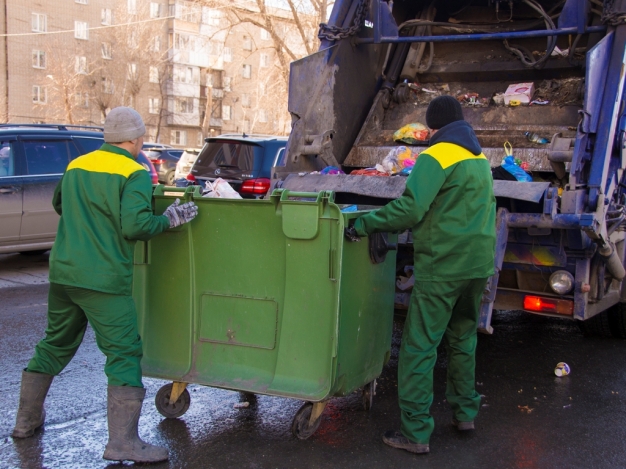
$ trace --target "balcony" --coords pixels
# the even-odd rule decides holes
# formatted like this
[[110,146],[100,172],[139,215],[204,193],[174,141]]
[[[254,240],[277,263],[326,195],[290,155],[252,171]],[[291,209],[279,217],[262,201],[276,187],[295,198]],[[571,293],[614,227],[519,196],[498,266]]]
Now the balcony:
[[210,126],[213,127],[222,127],[223,123],[221,118],[217,118],[211,117],[210,120]]
[[224,90],[219,88],[212,88],[212,98],[215,99],[222,99],[224,96]]

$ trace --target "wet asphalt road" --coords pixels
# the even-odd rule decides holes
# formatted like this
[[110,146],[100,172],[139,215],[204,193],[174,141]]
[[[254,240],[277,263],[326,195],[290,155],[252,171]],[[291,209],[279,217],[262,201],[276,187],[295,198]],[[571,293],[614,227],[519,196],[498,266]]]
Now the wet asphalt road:
[[[397,352],[402,321],[397,321],[394,337],[394,355],[380,378],[373,410],[362,411],[360,394],[330,401],[319,429],[309,440],[299,441],[290,432],[290,423],[301,402],[264,396],[250,398],[235,392],[190,386],[192,401],[189,411],[179,420],[164,420],[154,408],[153,399],[163,381],[146,379],[147,395],[140,424],[140,435],[147,440],[170,448],[170,462],[152,466],[156,468],[537,468],[626,468],[626,341],[584,338],[574,323],[509,311],[495,316],[493,336],[480,335],[477,359],[477,389],[485,396],[474,434],[459,434],[450,425],[451,414],[444,400],[445,378],[445,356],[440,355],[435,372],[435,399],[432,410],[436,423],[429,456],[417,456],[384,446],[380,437],[385,430],[400,427],[396,393]],[[90,330],[72,363],[53,383],[47,401],[47,428],[31,439],[16,441],[9,437],[17,408],[20,375],[45,327],[47,284],[0,288],[0,468],[112,468],[101,457],[107,439],[105,405],[106,380],[102,370],[104,360],[97,348]],[[556,378],[551,371],[559,360],[570,364],[573,373],[567,378]],[[252,404],[247,409],[234,409],[234,403],[247,400]]]

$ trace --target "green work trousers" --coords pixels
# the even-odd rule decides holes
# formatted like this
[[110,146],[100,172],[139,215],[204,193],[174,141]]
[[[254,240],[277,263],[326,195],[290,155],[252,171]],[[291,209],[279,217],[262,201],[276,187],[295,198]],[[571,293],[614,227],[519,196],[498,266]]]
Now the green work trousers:
[[443,337],[448,357],[446,398],[452,408],[454,418],[461,422],[474,420],[479,410],[480,398],[475,389],[475,353],[477,341],[477,325],[482,294],[487,278],[444,282],[415,282],[403,334],[399,356],[398,377],[399,403],[401,410],[401,431],[410,441],[427,445],[434,428],[434,421],[429,411],[433,400],[433,371],[437,357],[437,348]]
[[134,301],[131,296],[105,293],[87,289],[51,283],[48,300],[48,323],[44,338],[37,344],[34,355],[27,367],[27,371],[57,375],[63,370],[73,357],[82,341],[88,321],[94,330],[97,344],[106,357],[105,372],[108,378],[108,384],[114,386],[124,386],[143,387],[141,376],[142,341],[138,333],[137,318]]

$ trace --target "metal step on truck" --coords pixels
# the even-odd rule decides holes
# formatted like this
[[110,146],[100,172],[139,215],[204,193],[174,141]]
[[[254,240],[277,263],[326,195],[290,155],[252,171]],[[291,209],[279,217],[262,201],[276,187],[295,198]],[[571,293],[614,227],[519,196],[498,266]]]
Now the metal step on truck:
[[[624,91],[626,30],[626,0],[542,0],[336,0],[328,23],[320,26],[321,50],[291,64],[289,107],[293,124],[286,151],[285,166],[275,168],[275,186],[296,191],[335,190],[337,203],[383,204],[403,194],[406,177],[350,176],[352,170],[373,167],[399,144],[393,140],[393,132],[410,123],[425,123],[425,112],[430,99],[443,94],[455,96],[463,105],[465,118],[474,128],[493,169],[501,166],[507,141],[532,176],[532,182],[494,180],[497,208],[496,274],[489,280],[483,299],[479,329],[492,334],[491,319],[493,309],[522,310],[537,314],[577,320],[586,332],[626,338],[626,288],[624,264],[626,210],[624,170],[626,164]],[[530,83],[534,89],[527,93],[528,103],[515,99],[504,102],[504,93],[511,84]],[[339,166],[347,175],[313,174],[328,166]],[[428,146],[427,141],[410,146],[417,154]]]

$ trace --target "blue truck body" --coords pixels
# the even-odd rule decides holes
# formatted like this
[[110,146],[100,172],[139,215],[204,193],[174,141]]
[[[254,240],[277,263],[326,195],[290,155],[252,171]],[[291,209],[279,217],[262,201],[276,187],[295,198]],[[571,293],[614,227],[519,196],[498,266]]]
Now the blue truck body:
[[[589,330],[626,338],[626,282],[624,276],[626,201],[624,170],[626,166],[626,111],[624,89],[626,54],[626,0],[591,2],[584,0],[550,1],[531,0],[464,2],[337,0],[327,24],[320,27],[321,50],[291,64],[289,110],[294,120],[286,151],[286,160],[278,185],[294,190],[333,189],[347,201],[384,201],[400,196],[404,187],[404,179],[349,176],[296,177],[292,174],[319,170],[327,165],[342,166],[347,172],[379,163],[393,146],[392,131],[403,124],[423,120],[429,94],[451,94],[461,98],[464,92],[476,89],[484,101],[465,103],[465,117],[474,127],[492,167],[498,166],[504,154],[501,144],[508,140],[529,165],[535,182],[495,181],[494,189],[498,200],[496,274],[489,280],[482,304],[480,330],[491,333],[492,309],[522,309],[529,312],[578,320]],[[578,90],[555,94],[554,102],[543,106],[495,106],[490,98],[509,83],[541,83],[546,94],[578,83]],[[572,289],[556,293],[549,278],[556,272],[571,274]],[[549,145],[537,145],[522,137],[525,132],[537,132],[549,138]]]

